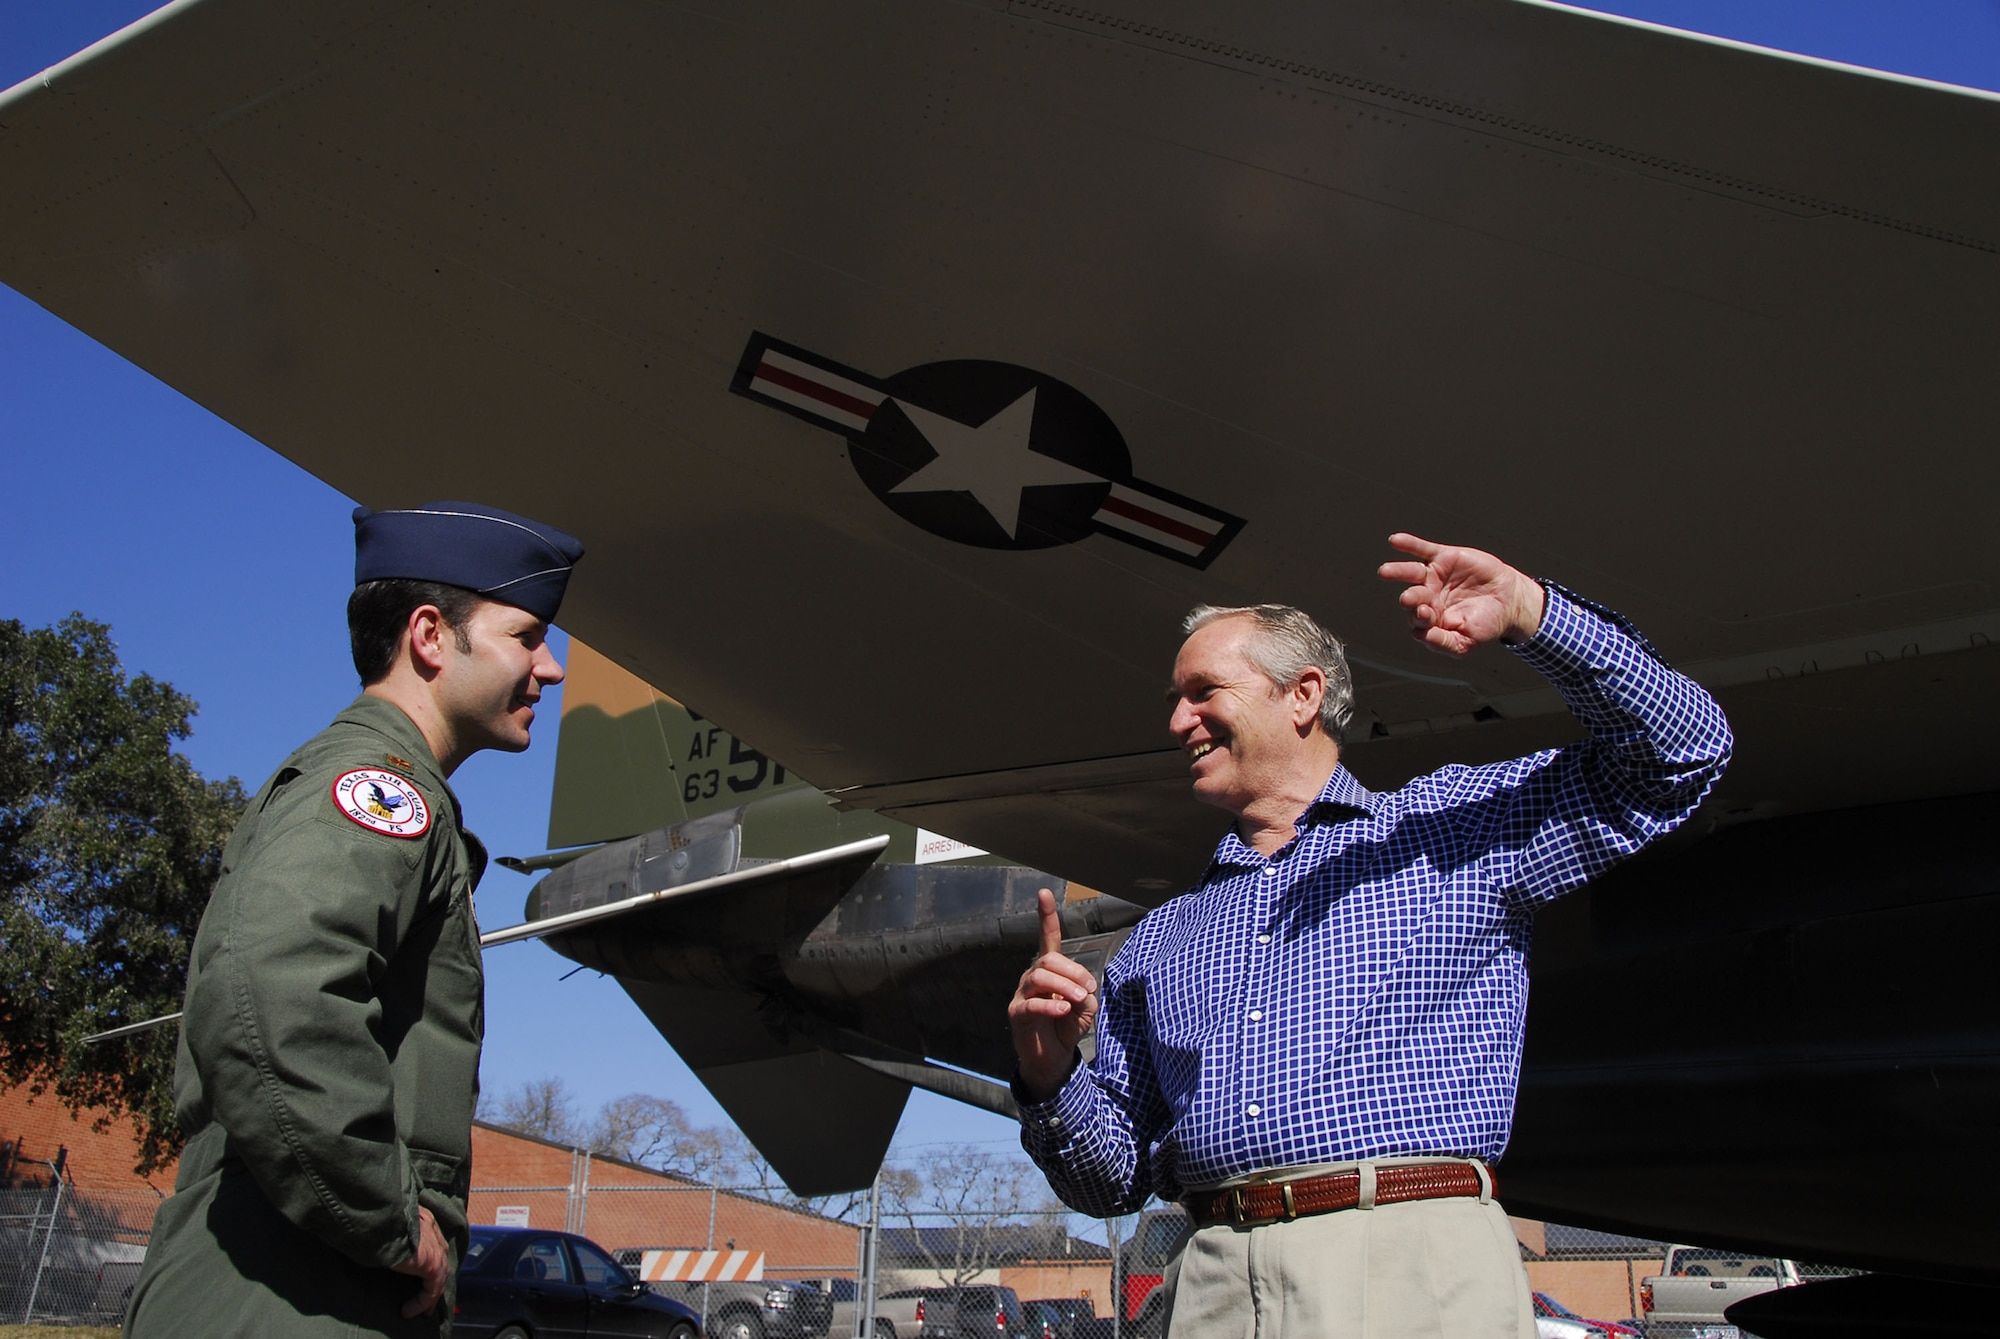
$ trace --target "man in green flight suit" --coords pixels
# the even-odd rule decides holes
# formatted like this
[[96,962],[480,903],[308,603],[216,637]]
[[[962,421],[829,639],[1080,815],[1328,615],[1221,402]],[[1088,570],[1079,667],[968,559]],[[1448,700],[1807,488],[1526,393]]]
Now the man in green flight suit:
[[193,948],[176,1072],[177,1113],[187,1139],[174,1194],[161,1208],[125,1327],[132,1339],[445,1334],[467,1231],[470,1137],[483,1026],[482,972],[471,895],[487,861],[483,846],[464,830],[447,777],[475,751],[526,749],[537,698],[563,674],[544,640],[582,546],[565,532],[477,504],[441,502],[401,511],[356,510],[356,584],[347,617],[363,694],[289,757],[255,797],[231,839]]

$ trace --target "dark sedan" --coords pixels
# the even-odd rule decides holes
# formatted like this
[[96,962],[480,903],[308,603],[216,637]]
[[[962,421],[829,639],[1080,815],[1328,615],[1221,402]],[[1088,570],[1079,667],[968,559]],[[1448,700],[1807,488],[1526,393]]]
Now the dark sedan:
[[463,1339],[599,1339],[604,1336],[637,1339],[699,1339],[698,1315],[684,1304],[653,1294],[601,1248],[582,1237],[556,1231],[473,1226],[467,1254],[459,1270],[453,1333]]
[[1090,1299],[1077,1297],[1024,1300],[1022,1306],[1029,1320],[1031,1339],[1078,1339],[1079,1327],[1096,1317]]

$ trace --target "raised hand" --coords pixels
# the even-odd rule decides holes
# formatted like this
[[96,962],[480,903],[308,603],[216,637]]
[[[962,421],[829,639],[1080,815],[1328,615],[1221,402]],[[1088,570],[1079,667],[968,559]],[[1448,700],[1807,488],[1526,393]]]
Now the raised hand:
[[1410,613],[1412,634],[1432,648],[1454,656],[1466,656],[1476,647],[1496,640],[1517,643],[1531,639],[1540,626],[1546,596],[1539,583],[1486,552],[1475,549],[1440,545],[1401,531],[1389,538],[1389,544],[1419,560],[1383,563],[1377,572],[1383,579],[1407,585],[1398,600]]
[[1053,893],[1044,887],[1038,894],[1041,935],[1040,954],[1024,973],[1009,1006],[1008,1016],[1019,1064],[1021,1083],[1031,1098],[1040,1102],[1055,1094],[1068,1075],[1080,1040],[1093,1026],[1098,1009],[1097,981],[1087,970],[1061,953],[1062,929]]

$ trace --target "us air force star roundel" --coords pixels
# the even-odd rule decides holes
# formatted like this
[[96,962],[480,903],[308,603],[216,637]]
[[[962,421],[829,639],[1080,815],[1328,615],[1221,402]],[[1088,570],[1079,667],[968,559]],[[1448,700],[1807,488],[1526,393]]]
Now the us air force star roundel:
[[359,825],[384,834],[404,838],[417,838],[427,832],[431,822],[431,813],[420,793],[412,783],[392,772],[378,769],[359,769],[344,773],[333,783],[332,796],[337,808],[348,818]]
[[1109,415],[1074,387],[1030,368],[984,360],[937,361],[880,379],[759,333],[753,333],[729,389],[839,434],[850,441],[849,459],[872,494],[904,519],[944,539],[993,549],[1036,550],[1102,535],[1205,569],[1246,523],[1242,519],[1134,477],[1127,445]]

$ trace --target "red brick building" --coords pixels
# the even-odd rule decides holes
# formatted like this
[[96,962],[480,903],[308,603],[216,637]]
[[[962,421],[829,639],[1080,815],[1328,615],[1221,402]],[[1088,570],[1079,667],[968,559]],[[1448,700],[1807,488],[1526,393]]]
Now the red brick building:
[[[133,1171],[139,1159],[139,1141],[130,1117],[108,1117],[101,1111],[72,1114],[51,1091],[34,1098],[25,1086],[0,1089],[0,1185],[44,1185],[52,1179],[48,1164],[55,1161],[59,1150],[66,1150],[66,1178],[78,1189],[100,1191],[145,1189],[162,1198],[172,1190],[176,1167],[172,1161],[144,1178]],[[103,1119],[104,1129],[93,1128]]]
[[[765,1253],[765,1273],[773,1277],[806,1277],[853,1273],[857,1261],[859,1227],[791,1210],[748,1195],[713,1189],[629,1163],[592,1156],[568,1147],[478,1123],[473,1132],[474,1187],[469,1206],[472,1223],[507,1221],[580,1232],[608,1248],[665,1246],[746,1250]],[[32,1098],[24,1086],[0,1091],[0,1185],[37,1186],[51,1183],[50,1164],[64,1149],[66,1177],[75,1191],[114,1196],[126,1221],[171,1193],[176,1167],[171,1163],[143,1177],[135,1173],[139,1144],[130,1118],[104,1118],[102,1111],[72,1115],[51,1092]]]
[[470,1216],[475,1224],[508,1222],[578,1231],[612,1250],[628,1247],[707,1248],[763,1252],[767,1277],[808,1277],[854,1273],[858,1252],[859,1226],[788,1209],[751,1195],[716,1189],[637,1165],[590,1155],[570,1147],[481,1124],[473,1129],[474,1188]]
[[[772,1278],[852,1275],[857,1263],[859,1227],[786,1209],[752,1196],[707,1187],[629,1163],[590,1156],[569,1147],[480,1124],[473,1131],[474,1185],[469,1214],[476,1224],[510,1221],[579,1232],[614,1250],[624,1247],[712,1248],[765,1253],[765,1273]],[[35,1098],[19,1087],[0,1090],[0,1186],[46,1186],[58,1150],[66,1150],[66,1175],[74,1189],[107,1205],[121,1232],[146,1230],[153,1207],[173,1189],[172,1163],[143,1178],[134,1171],[139,1146],[130,1118],[108,1118],[102,1131],[94,1128],[101,1113],[72,1114],[50,1093]],[[1515,1219],[1531,1282],[1582,1313],[1619,1319],[1636,1308],[1636,1281],[1658,1270],[1658,1257],[1587,1259],[1553,1248],[1541,1224]],[[994,1278],[1029,1296],[1109,1296],[1107,1260],[1010,1260]]]

